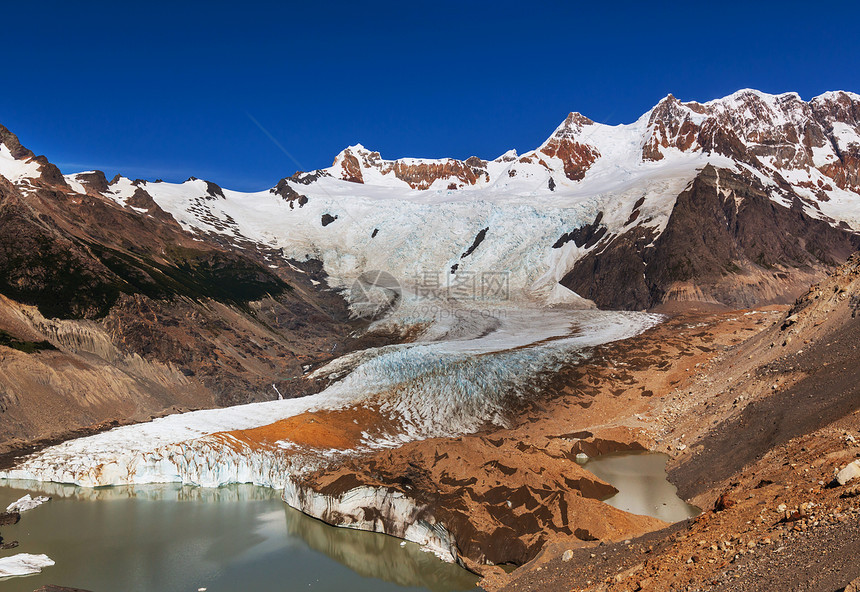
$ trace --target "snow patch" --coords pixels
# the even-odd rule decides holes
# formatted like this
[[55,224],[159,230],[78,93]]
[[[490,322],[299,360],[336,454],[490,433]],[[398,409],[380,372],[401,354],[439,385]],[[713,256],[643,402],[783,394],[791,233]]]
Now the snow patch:
[[0,176],[2,176],[14,184],[30,179],[37,178],[40,176],[40,165],[32,160],[18,160],[13,157],[10,149],[4,144],[0,144]]

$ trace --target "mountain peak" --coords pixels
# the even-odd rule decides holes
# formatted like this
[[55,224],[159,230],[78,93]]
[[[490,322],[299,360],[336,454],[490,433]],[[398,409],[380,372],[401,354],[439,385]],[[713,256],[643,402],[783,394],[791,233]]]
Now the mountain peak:
[[13,159],[18,160],[31,159],[35,157],[35,154],[21,144],[17,136],[4,126],[0,124],[0,144],[6,146],[10,153]]
[[494,162],[512,162],[518,159],[518,152],[514,149],[510,149],[495,159],[494,158]]
[[575,136],[581,133],[584,127],[594,125],[594,121],[578,112],[571,112],[565,119],[556,129],[551,137],[570,137]]

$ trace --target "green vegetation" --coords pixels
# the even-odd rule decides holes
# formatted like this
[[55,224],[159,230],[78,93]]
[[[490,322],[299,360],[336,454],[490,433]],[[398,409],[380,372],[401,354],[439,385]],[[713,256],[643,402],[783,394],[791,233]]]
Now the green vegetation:
[[38,342],[27,341],[18,339],[0,328],[0,346],[8,347],[25,353],[30,354],[40,351],[58,349],[52,344],[45,340]]
[[175,247],[167,247],[158,262],[151,254],[133,254],[96,243],[63,243],[48,234],[36,234],[26,237],[0,236],[0,293],[25,304],[34,305],[47,317],[71,319],[76,318],[103,318],[122,294],[143,294],[154,299],[168,299],[181,296],[197,300],[210,299],[241,306],[269,295],[276,296],[290,289],[289,285],[252,260],[233,253]]
[[262,298],[268,294],[276,295],[288,290],[290,286],[254,262],[238,255],[214,251],[204,251],[175,246],[166,247],[163,258],[172,264],[165,264],[145,255],[137,256],[92,243],[89,247],[99,260],[124,282],[122,291],[128,293],[140,293],[155,299],[164,299],[179,295],[198,300],[207,298],[238,305]]
[[90,259],[72,244],[64,244],[47,234],[33,234],[22,236],[11,233],[0,238],[0,293],[20,302],[37,306],[45,317],[68,318],[96,318],[105,316],[122,291],[122,282],[110,274],[97,262]]

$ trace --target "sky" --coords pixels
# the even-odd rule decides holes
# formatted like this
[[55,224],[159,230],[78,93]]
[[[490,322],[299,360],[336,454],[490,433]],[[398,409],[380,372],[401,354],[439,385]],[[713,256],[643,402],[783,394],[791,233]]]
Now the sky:
[[512,147],[523,153],[540,145],[572,110],[607,124],[631,123],[670,92],[682,100],[707,101],[747,87],[774,93],[796,91],[806,100],[829,89],[860,92],[860,62],[858,55],[860,3],[758,2],[554,2],[300,2],[6,2],[3,5],[1,123],[17,134],[24,145],[58,165],[64,173],[96,169],[135,178],[181,181],[193,175],[235,190],[263,190],[296,171],[327,167],[341,149],[358,142],[387,158],[416,157],[494,158]]

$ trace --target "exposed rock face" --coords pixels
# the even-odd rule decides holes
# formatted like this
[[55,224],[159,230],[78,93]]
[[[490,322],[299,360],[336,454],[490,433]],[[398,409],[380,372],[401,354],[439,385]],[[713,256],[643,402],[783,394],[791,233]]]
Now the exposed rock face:
[[[655,162],[663,160],[669,150],[720,154],[750,166],[784,183],[780,173],[794,170],[812,173],[810,179],[798,182],[813,192],[834,187],[856,192],[860,187],[860,145],[855,137],[860,130],[860,100],[856,94],[841,92],[826,93],[806,103],[793,93],[775,96],[745,89],[725,98],[706,103],[682,102],[670,94],[649,112],[640,143],[642,161]],[[456,187],[492,182],[488,162],[475,157],[462,161],[451,159],[435,160],[419,159],[383,160],[379,154],[359,145],[345,149],[335,160],[332,171],[341,179],[364,184],[367,170],[374,170],[376,175],[391,175],[406,182],[412,189],[428,189],[439,179]],[[506,153],[496,161],[539,165],[549,172],[559,170],[571,181],[581,181],[601,156],[600,150],[588,139],[595,131],[595,122],[578,113],[571,113],[541,147],[518,158],[515,153]],[[507,171],[510,178],[518,175],[517,167]]]
[[436,180],[443,179],[456,188],[466,185],[473,185],[488,178],[485,169],[487,162],[473,156],[465,161],[446,159],[437,161],[413,159],[404,159],[393,161],[383,160],[378,152],[369,151],[360,145],[344,149],[335,159],[333,169],[342,180],[358,183],[365,183],[363,170],[374,169],[378,174],[385,175],[393,174],[395,178],[405,182],[411,189],[428,189]]
[[656,161],[664,159],[661,149],[671,147],[684,151],[690,150],[700,146],[698,139],[699,129],[693,119],[697,113],[701,113],[705,110],[698,104],[688,104],[686,109],[678,108],[682,105],[671,94],[652,110],[649,120],[650,136],[644,144],[642,150],[644,160]]
[[285,179],[280,180],[276,186],[270,190],[271,192],[279,195],[290,203],[291,208],[293,208],[296,202],[300,208],[308,202],[308,197],[295,190],[290,184],[291,179]]
[[109,184],[103,172],[98,170],[96,171],[77,174],[76,179],[84,186],[88,195],[97,196],[109,190]]
[[396,177],[406,182],[414,189],[426,189],[437,179],[441,178],[458,180],[461,184],[474,185],[480,179],[484,177],[484,171],[479,167],[455,160],[448,160],[441,163],[405,163],[401,161],[396,161],[393,170]]
[[8,148],[13,158],[19,160],[25,160],[35,158],[35,154],[21,144],[17,136],[4,126],[0,124],[0,142]]
[[550,157],[555,157],[561,160],[563,164],[563,170],[568,179],[575,181],[581,180],[591,166],[600,155],[596,148],[584,143],[580,143],[577,139],[582,133],[584,127],[594,124],[591,120],[578,113],[570,113],[562,125],[538,151],[543,154]]
[[636,227],[617,237],[607,237],[591,252],[577,262],[561,283],[604,308],[647,308],[672,300],[696,300],[717,303],[736,308],[773,302],[789,301],[803,292],[808,284],[821,278],[829,267],[845,259],[860,246],[860,236],[835,228],[825,221],[808,217],[799,205],[786,207],[774,202],[756,179],[708,166],[678,198],[666,228],[659,236],[646,228]]
[[860,145],[848,140],[845,131],[857,131],[860,126],[860,102],[857,95],[843,92],[828,93],[804,103],[796,94],[789,93],[775,97],[747,89],[729,97],[705,104],[681,102],[670,94],[652,110],[649,121],[649,136],[643,146],[643,159],[655,161],[661,160],[667,147],[684,151],[702,149],[728,156],[761,169],[771,168],[777,171],[794,170],[817,170],[842,189],[856,190],[858,186],[858,160]]

